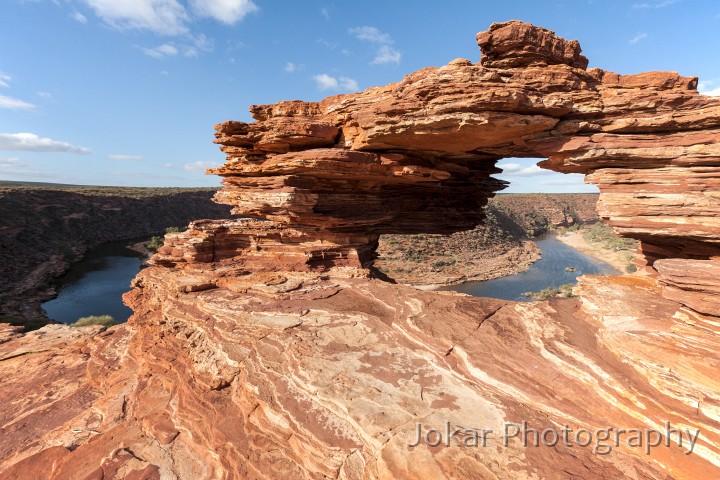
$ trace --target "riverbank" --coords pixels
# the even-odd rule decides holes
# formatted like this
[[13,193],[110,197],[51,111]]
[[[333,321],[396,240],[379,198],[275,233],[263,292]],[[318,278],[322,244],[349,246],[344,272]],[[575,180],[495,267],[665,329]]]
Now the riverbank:
[[0,317],[20,317],[34,320],[47,318],[39,304],[57,294],[53,287],[55,280],[63,275],[91,249],[108,242],[149,237],[171,226],[182,226],[197,218],[226,218],[230,216],[229,207],[211,201],[216,189],[206,188],[201,189],[120,187],[82,187],[55,185],[34,185],[11,184],[0,187],[0,234],[2,241],[0,252],[0,282],[4,287],[0,293]]
[[607,263],[617,270],[621,273],[628,273],[626,270],[629,264],[629,256],[632,252],[625,250],[616,250],[606,247],[599,243],[590,242],[585,239],[582,231],[570,231],[563,234],[556,235],[557,239],[567,245],[589,256]]

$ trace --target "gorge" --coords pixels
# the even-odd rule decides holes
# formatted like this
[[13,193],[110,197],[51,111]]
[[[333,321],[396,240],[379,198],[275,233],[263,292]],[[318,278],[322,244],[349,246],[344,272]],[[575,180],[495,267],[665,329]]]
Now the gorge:
[[[224,178],[215,200],[250,218],[194,221],[187,231],[168,234],[152,263],[138,275],[124,301],[135,311],[126,326],[76,329],[52,325],[24,335],[9,326],[0,330],[0,478],[342,478],[637,478],[717,478],[720,474],[720,393],[717,382],[720,303],[720,203],[717,196],[720,165],[720,100],[697,93],[697,78],[662,71],[623,76],[588,66],[577,41],[568,41],[543,28],[515,21],[494,24],[476,37],[482,53],[479,64],[463,59],[408,75],[399,83],[315,102],[294,101],[250,107],[255,123],[229,121],[216,125],[216,140],[228,161],[210,172]],[[640,240],[637,274],[612,277],[582,276],[575,290],[581,297],[528,303],[470,297],[449,292],[427,292],[384,280],[373,264],[380,234],[447,234],[471,229],[483,221],[483,206],[505,185],[492,177],[497,160],[507,157],[544,157],[542,168],[583,175],[600,188],[598,215],[622,235]],[[618,441],[606,454],[575,442],[536,445],[500,439],[505,425],[524,423],[539,431],[656,431],[662,440],[653,447]],[[415,443],[418,430],[443,429],[480,430],[496,432],[485,446]],[[680,431],[698,431],[692,450]]]

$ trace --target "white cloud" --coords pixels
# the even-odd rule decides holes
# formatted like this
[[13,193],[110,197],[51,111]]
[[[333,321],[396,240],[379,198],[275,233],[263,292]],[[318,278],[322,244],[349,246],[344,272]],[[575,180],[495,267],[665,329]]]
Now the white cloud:
[[163,35],[178,35],[188,31],[185,24],[188,19],[186,9],[176,0],[83,0],[105,23],[112,27],[122,30],[130,29],[147,30]]
[[372,65],[391,64],[399,64],[401,60],[401,52],[391,46],[393,40],[389,34],[381,32],[377,27],[368,26],[349,28],[348,32],[360,40],[370,42],[378,45],[374,58],[370,63]]
[[349,91],[358,91],[359,89],[357,81],[349,77],[341,76],[339,79],[341,89]]
[[39,91],[38,90],[37,95],[43,98],[50,99],[54,98],[50,92],[43,91]]
[[82,24],[86,24],[87,23],[87,19],[82,13],[75,11],[71,16],[73,19]]
[[209,52],[213,50],[214,44],[213,40],[202,34],[190,36],[188,43],[167,42],[156,47],[150,48],[140,47],[144,54],[156,59],[161,59],[174,56],[181,54],[186,57],[191,58],[197,58],[202,52]]
[[26,180],[29,176],[34,180],[41,178],[58,178],[58,176],[46,171],[42,171],[32,168],[24,161],[17,157],[0,157],[0,174],[6,179],[11,179]]
[[180,51],[175,46],[169,43],[166,43],[159,46],[152,48],[142,48],[144,54],[153,58],[160,59],[171,56],[177,55]]
[[203,172],[209,168],[217,167],[216,163],[207,161],[195,161],[197,162],[187,163],[182,167],[184,171],[193,172]]
[[111,160],[122,161],[140,161],[144,159],[144,157],[139,155],[134,155],[116,154],[112,154],[107,156],[107,158]]
[[9,75],[1,74],[0,75],[0,87],[7,88],[9,88],[9,82],[11,81],[11,77]]
[[664,8],[680,2],[681,0],[663,0],[658,2],[652,3],[646,2],[633,4],[632,7],[634,9],[641,9],[660,8]]
[[716,79],[712,80],[699,81],[697,88],[699,92],[705,95],[714,96],[720,96],[720,80]]
[[357,39],[381,44],[385,44],[394,43],[390,35],[382,32],[375,27],[368,26],[351,28],[348,30],[350,34],[354,35]]
[[531,176],[548,174],[552,174],[554,172],[540,168],[537,164],[535,164],[525,167],[520,164],[509,162],[495,165],[503,170],[501,176]]
[[709,90],[701,91],[702,94],[710,96],[720,96],[720,87],[717,87]]
[[325,73],[313,76],[318,88],[322,91],[329,90],[358,91],[359,89],[357,81],[351,78],[343,76],[336,78]]
[[335,90],[339,89],[339,83],[337,79],[324,73],[323,74],[315,75],[314,79],[318,87],[321,91],[328,90]]
[[331,19],[330,18],[330,14],[327,8],[324,7],[320,9],[320,11],[321,15],[327,20]]
[[0,109],[27,110],[35,109],[35,105],[16,98],[0,95]]
[[378,50],[375,57],[370,64],[387,64],[392,63],[399,64],[401,59],[401,53],[397,50],[387,45],[382,45]]
[[4,169],[10,167],[24,166],[25,164],[17,157],[0,157],[0,169]]
[[291,62],[287,62],[284,68],[285,71],[289,73],[291,73],[295,72],[297,68],[295,64]]
[[631,44],[636,44],[641,41],[648,38],[648,34],[645,32],[641,32],[636,35],[627,42]]
[[241,20],[250,13],[256,12],[258,9],[257,5],[250,0],[190,0],[190,4],[193,11],[200,16],[210,17],[223,23],[230,25],[234,24]]
[[35,134],[31,133],[18,133],[14,134],[0,133],[0,150],[15,151],[52,152],[62,152],[80,154],[89,154],[90,150],[88,148],[76,146],[66,142],[58,141],[47,138],[42,138]]
[[206,36],[205,34],[199,33],[201,34],[194,35],[191,39],[191,43],[188,45],[182,45],[183,55],[190,58],[194,58],[198,57],[200,53],[209,52],[213,51],[214,45],[214,41]]

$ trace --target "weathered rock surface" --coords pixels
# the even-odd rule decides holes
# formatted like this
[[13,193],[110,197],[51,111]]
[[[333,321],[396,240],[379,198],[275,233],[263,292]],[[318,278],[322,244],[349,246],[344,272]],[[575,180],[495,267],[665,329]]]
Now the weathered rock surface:
[[[137,313],[128,326],[115,327],[100,335],[59,325],[0,344],[2,426],[2,478],[247,478],[715,478],[720,470],[716,372],[720,364],[714,338],[719,327],[661,297],[652,279],[584,277],[579,289],[583,299],[526,304],[421,291],[376,280],[284,278],[255,274],[226,280],[223,287],[177,293],[181,274],[159,267],[143,270],[127,300]],[[663,428],[665,422],[702,431],[691,455],[687,444],[655,447],[645,456],[644,449],[623,444],[604,456],[570,442],[570,446],[522,446],[519,437],[502,446],[503,425],[525,421],[538,431],[548,428]],[[445,429],[445,421],[456,427],[493,430],[485,446],[414,446],[417,427]],[[25,382],[12,374],[25,371]],[[197,276],[220,274],[205,270]]]
[[[251,108],[255,123],[227,122],[218,125],[216,139],[228,156],[227,164],[213,172],[226,177],[218,200],[232,204],[236,213],[257,215],[267,219],[195,222],[188,231],[169,235],[153,266],[140,272],[125,300],[136,312],[127,325],[96,334],[43,328],[33,337],[5,331],[0,348],[0,378],[13,388],[1,388],[0,478],[343,478],[587,478],[720,478],[719,326],[714,300],[698,302],[697,293],[712,295],[718,239],[712,169],[720,167],[720,101],[696,93],[696,79],[661,72],[624,76],[586,67],[578,45],[530,25],[509,21],[477,37],[489,54],[481,66],[462,61],[413,73],[397,84],[315,102],[288,102]],[[490,176],[503,156],[546,157],[543,166],[559,171],[587,173],[601,185],[601,214],[622,233],[640,239],[647,267],[658,277],[583,277],[577,291],[582,298],[524,304],[420,290],[368,278],[380,233],[447,233],[469,229],[482,220],[482,205],[503,184]],[[526,422],[534,429],[607,431],[618,442],[607,455],[574,439],[540,447],[501,437],[506,424]],[[492,429],[485,446],[414,444],[418,424],[424,429]],[[629,429],[663,430],[667,426],[698,433],[695,444],[675,433],[657,437],[658,447],[628,442]],[[17,371],[40,378],[31,382],[17,379]],[[656,186],[659,171],[668,183]]]

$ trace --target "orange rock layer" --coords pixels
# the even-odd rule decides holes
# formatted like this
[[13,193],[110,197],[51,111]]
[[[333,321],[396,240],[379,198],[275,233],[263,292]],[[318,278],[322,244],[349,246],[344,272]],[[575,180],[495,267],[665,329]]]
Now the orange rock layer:
[[[139,273],[125,299],[135,312],[127,325],[101,332],[52,326],[26,336],[0,327],[0,478],[99,479],[200,479],[581,478],[585,479],[720,478],[720,368],[717,267],[719,234],[716,172],[720,165],[720,101],[696,93],[696,79],[660,72],[623,76],[587,67],[578,45],[520,21],[494,25],[476,37],[485,55],[478,66],[464,60],[415,72],[396,84],[314,102],[287,102],[251,108],[255,123],[227,122],[217,125],[216,139],[229,160],[213,172],[224,177],[224,188],[216,197],[239,213],[262,218],[194,222],[187,232],[169,234],[151,266]],[[373,254],[380,233],[455,232],[482,222],[482,205],[504,184],[492,178],[497,160],[505,156],[545,157],[544,168],[584,173],[601,187],[600,214],[621,233],[640,239],[644,265],[652,277],[582,277],[576,291],[582,298],[518,303],[419,290],[370,278]],[[543,441],[502,438],[508,426],[522,423],[539,432],[551,431]],[[461,445],[444,436],[459,429],[464,432],[489,430],[485,442]],[[646,438],[632,444],[629,431],[657,431],[651,448]],[[552,443],[552,431],[593,432],[586,435]],[[439,431],[417,444],[417,431]]]
[[[264,217],[271,232],[286,227],[302,231],[307,241],[299,242],[289,235],[286,254],[296,256],[302,251],[309,268],[357,265],[342,255],[321,265],[315,261],[316,243],[333,244],[334,251],[352,250],[362,267],[370,267],[378,233],[444,233],[471,228],[482,221],[482,205],[505,183],[492,178],[496,161],[504,157],[543,157],[542,167],[562,172],[583,173],[600,188],[599,214],[621,234],[642,240],[646,266],[662,258],[705,260],[720,255],[720,142],[720,100],[697,93],[697,78],[664,71],[623,76],[588,66],[577,42],[558,38],[551,31],[514,21],[495,25],[477,36],[483,55],[479,65],[460,59],[440,68],[427,68],[406,76],[401,82],[354,94],[334,96],[319,102],[292,101],[251,107],[255,123],[229,121],[216,125],[216,141],[227,155],[226,164],[209,172],[224,176],[224,187],[215,200],[232,205],[235,213]],[[272,253],[282,265],[290,264],[274,246]],[[365,244],[344,241],[341,232]]]

